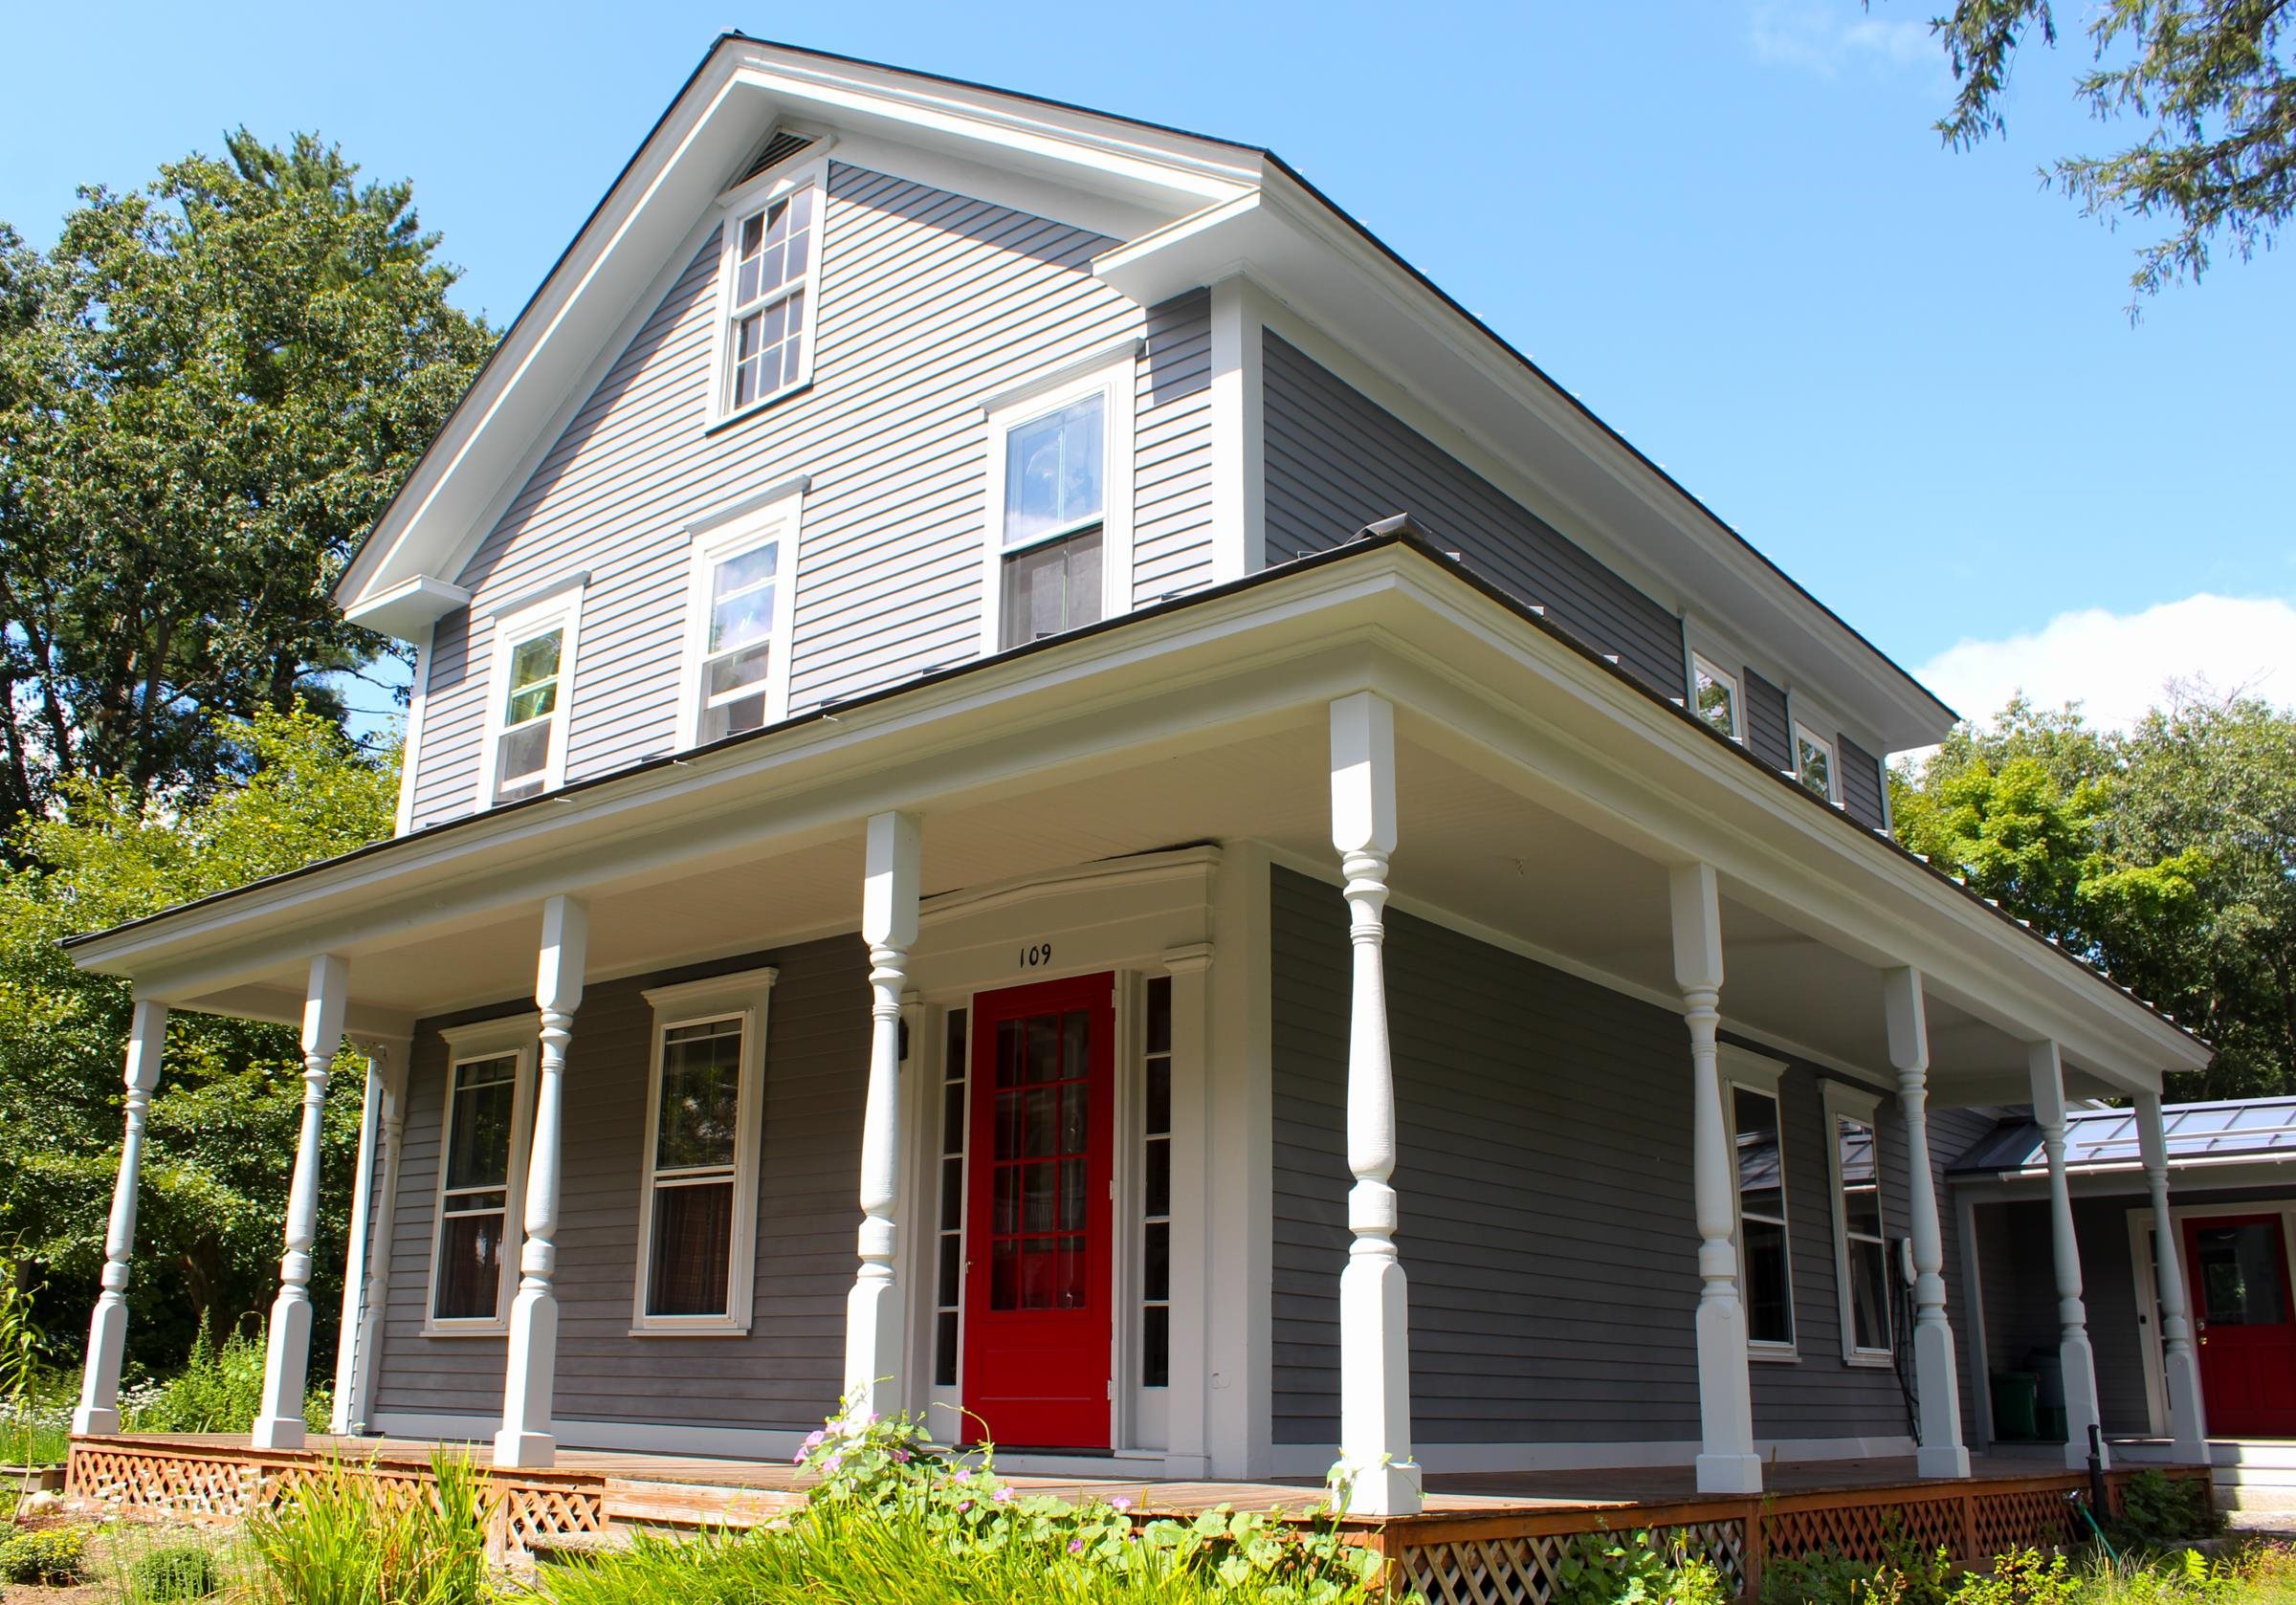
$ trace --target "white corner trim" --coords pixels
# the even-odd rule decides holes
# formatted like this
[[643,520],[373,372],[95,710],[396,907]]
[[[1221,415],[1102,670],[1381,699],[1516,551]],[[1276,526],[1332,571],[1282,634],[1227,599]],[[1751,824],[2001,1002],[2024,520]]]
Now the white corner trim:
[[1237,579],[1266,566],[1266,471],[1265,466],[1264,295],[1243,275],[1230,275],[1210,286],[1211,442],[1213,539],[1212,581],[1215,584]]
[[393,835],[405,836],[412,830],[430,673],[434,658],[434,626],[425,626],[416,644],[414,662],[410,675],[408,709],[401,745],[399,787],[394,813]]

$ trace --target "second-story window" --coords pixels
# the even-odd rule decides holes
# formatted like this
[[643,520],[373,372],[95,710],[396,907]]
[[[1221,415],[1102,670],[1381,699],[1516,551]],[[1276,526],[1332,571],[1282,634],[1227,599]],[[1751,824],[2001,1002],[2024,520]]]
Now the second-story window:
[[519,801],[561,784],[564,779],[567,756],[568,717],[582,592],[577,584],[495,622],[487,736],[480,771],[479,806],[488,807]]
[[775,198],[735,221],[726,299],[728,311],[725,410],[736,411],[803,384],[809,375],[811,273],[816,253],[816,189],[806,184]]
[[690,528],[692,541],[684,697],[679,746],[690,746],[762,728],[782,716],[786,704],[793,578],[803,491],[799,481],[762,493]]
[[1795,726],[1796,774],[1801,784],[1814,794],[1830,802],[1837,802],[1834,744],[1799,723]]
[[1692,654],[1692,713],[1723,736],[1735,740],[1743,737],[1737,678],[1722,671],[1701,654]]
[[1129,605],[1131,591],[1133,406],[1136,360],[1128,353],[1096,370],[1060,383],[1030,387],[987,405],[988,537],[983,649],[991,651],[1014,648],[1091,625]]

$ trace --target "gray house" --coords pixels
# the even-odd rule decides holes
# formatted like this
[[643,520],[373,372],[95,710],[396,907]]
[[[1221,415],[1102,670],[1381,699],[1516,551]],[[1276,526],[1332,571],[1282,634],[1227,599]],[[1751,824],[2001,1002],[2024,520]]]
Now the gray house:
[[[2118,1095],[2154,1131],[2163,1072],[2205,1064],[2205,1045],[1891,842],[1883,760],[1944,734],[1953,714],[1553,382],[1269,151],[977,86],[729,35],[718,41],[601,201],[340,582],[346,614],[418,649],[399,831],[390,842],[77,941],[79,963],[136,984],[121,1191],[77,1430],[114,1431],[143,1118],[172,1009],[305,1022],[308,1162],[338,1043],[371,1053],[338,1427],[492,1443],[499,1466],[548,1466],[559,1446],[777,1458],[839,1411],[920,1411],[952,1439],[992,1434],[1016,1470],[1130,1465],[1173,1478],[1346,1475],[1356,1511],[1415,1510],[1424,1473],[1692,1465],[1703,1490],[1757,1490],[1767,1461],[1912,1457],[1922,1476],[1968,1475],[1966,1406],[1980,1392],[1940,1177],[2008,1105]],[[316,1166],[298,1169],[257,1447],[299,1443]],[[2057,1238],[2069,1391],[2094,1408],[2071,1232]],[[2200,1441],[2180,1312],[2164,1345],[2175,1437]]]

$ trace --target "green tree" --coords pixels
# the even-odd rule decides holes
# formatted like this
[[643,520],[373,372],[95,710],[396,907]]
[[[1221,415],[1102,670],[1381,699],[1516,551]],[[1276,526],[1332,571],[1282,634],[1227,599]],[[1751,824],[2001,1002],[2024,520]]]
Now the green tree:
[[[2296,76],[2288,55],[2291,0],[2104,0],[2086,14],[2093,62],[2076,78],[2075,95],[2101,122],[2130,119],[2146,126],[2136,142],[2110,155],[2062,157],[2042,169],[2042,176],[2093,216],[2161,220],[2169,232],[2140,251],[2130,282],[2141,297],[2181,278],[2200,279],[2220,238],[2244,261],[2271,242],[2296,204]],[[2013,60],[2030,38],[2055,45],[2058,26],[2050,0],[1959,0],[1931,26],[1944,42],[1958,86],[1952,109],[1936,125],[1949,143],[1964,149],[2005,129],[2004,102]]]
[[2296,716],[2251,698],[2178,694],[2127,734],[2098,732],[2073,709],[2042,711],[2019,698],[1989,728],[1960,727],[1917,769],[1892,773],[1893,810],[1899,839],[2213,1041],[2219,1054],[2197,1085],[2175,1088],[2177,1097],[2240,1096],[2296,1090]]
[[[390,833],[397,764],[361,752],[329,715],[299,708],[220,723],[210,736],[232,779],[208,797],[180,809],[137,796],[124,778],[66,780],[51,815],[28,820],[17,829],[18,866],[0,868],[0,1237],[49,1269],[44,1321],[59,1332],[82,1319],[96,1285],[121,1136],[121,1055],[131,1000],[123,982],[77,971],[58,940],[311,862]],[[301,1092],[299,1049],[291,1027],[180,1013],[169,1020],[162,1084],[151,1104],[133,1288],[135,1351],[149,1365],[180,1355],[205,1314],[222,1329],[267,1306],[276,1283]],[[337,1062],[339,1095],[329,1098],[316,1303],[322,1325],[336,1308],[363,1063],[349,1054]]]
[[88,188],[45,256],[0,229],[0,837],[75,779],[124,781],[131,799],[196,798],[242,756],[211,718],[306,706],[340,715],[339,679],[373,665],[385,643],[342,622],[328,592],[350,552],[452,409],[490,346],[490,331],[446,300],[456,272],[436,259],[437,236],[421,231],[408,184],[358,184],[358,166],[309,134],[275,149],[242,130],[228,137],[225,158],[190,155],[136,194]]

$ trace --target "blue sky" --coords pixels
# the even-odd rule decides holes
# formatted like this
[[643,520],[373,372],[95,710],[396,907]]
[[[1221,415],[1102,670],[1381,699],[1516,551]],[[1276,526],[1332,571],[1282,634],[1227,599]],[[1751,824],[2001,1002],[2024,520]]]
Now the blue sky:
[[2283,253],[2150,300],[2132,329],[2126,275],[2141,227],[2113,233],[2037,186],[2042,160],[2106,143],[2066,94],[2079,43],[2020,64],[2007,142],[1953,155],[1929,128],[1951,86],[1917,0],[1686,0],[1650,7],[1284,4],[980,10],[899,1],[828,9],[658,0],[644,6],[408,3],[387,8],[110,6],[99,45],[72,8],[14,8],[0,79],[13,132],[0,154],[0,217],[44,245],[81,182],[126,187],[241,121],[270,139],[316,127],[379,176],[411,176],[424,218],[468,273],[459,298],[502,322],[514,314],[714,35],[724,27],[981,80],[1272,146],[1676,475],[1783,567],[1968,713],[1987,710],[2015,684],[2125,718],[2171,673],[2296,698],[2296,503],[2285,484],[2296,417],[2296,260]]

